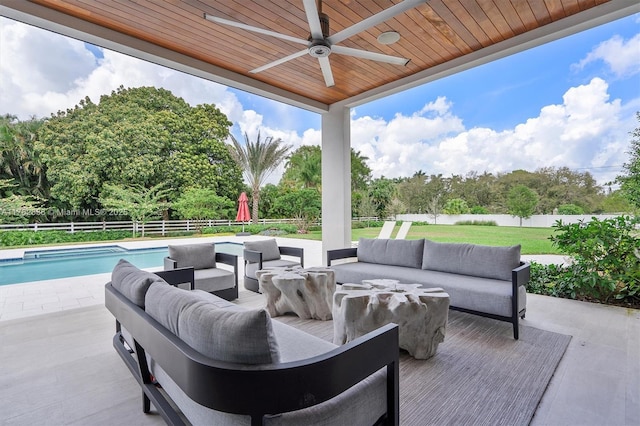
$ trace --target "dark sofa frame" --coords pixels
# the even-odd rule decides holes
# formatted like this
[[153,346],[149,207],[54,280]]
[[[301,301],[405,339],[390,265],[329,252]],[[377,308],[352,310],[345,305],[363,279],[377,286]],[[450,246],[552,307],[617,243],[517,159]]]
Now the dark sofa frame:
[[[519,318],[525,319],[526,308],[518,312],[518,287],[522,285],[526,285],[530,278],[530,264],[525,262],[520,262],[520,266],[512,270],[512,316],[504,316],[487,313],[480,311],[472,310],[450,305],[450,309],[481,316],[493,319],[512,323],[514,339],[519,340]],[[327,250],[327,264],[330,268],[334,260],[342,260],[352,258],[357,258],[357,248],[344,248],[346,249]]]
[[[262,252],[246,249],[243,250],[244,266],[244,285],[245,289],[259,293],[259,283],[256,278],[247,276],[246,269],[247,264],[252,263],[258,263],[258,270],[263,268]],[[281,256],[285,256],[298,257],[301,267],[304,267],[304,248],[282,246],[278,246]]]
[[[234,287],[227,289],[219,290],[210,293],[229,301],[234,300],[238,298],[238,256],[236,255],[226,253],[216,252],[215,254],[216,260],[216,264],[219,263],[225,264],[233,267],[234,277]],[[169,257],[164,257],[164,270],[169,271],[177,269],[177,261]]]
[[[220,411],[251,416],[251,426],[263,425],[264,416],[298,410],[322,403],[336,396],[382,368],[386,367],[387,413],[377,424],[386,425],[399,425],[399,368],[398,325],[389,324],[322,355],[301,361],[272,365],[244,365],[215,361],[197,352],[153,319],[141,308],[130,301],[115,289],[110,282],[105,285],[105,305],[116,318],[116,333],[113,339],[114,347],[142,389],[142,407],[144,413],[149,413],[151,402],[168,425],[184,425],[184,420],[153,382],[147,363],[146,352],[153,354],[153,358],[191,399],[202,405]],[[185,269],[157,273],[171,283],[184,283]],[[135,341],[133,351],[127,347],[120,328],[125,327]],[[176,277],[172,273],[183,274]]]

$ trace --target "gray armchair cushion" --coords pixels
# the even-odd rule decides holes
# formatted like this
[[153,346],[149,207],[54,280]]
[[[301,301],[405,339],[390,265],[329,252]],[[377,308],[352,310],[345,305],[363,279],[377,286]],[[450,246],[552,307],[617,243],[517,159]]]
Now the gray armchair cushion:
[[244,248],[249,250],[261,252],[263,261],[278,260],[281,258],[280,252],[277,243],[275,239],[267,239],[269,240],[252,241],[244,243]]
[[141,270],[126,260],[121,258],[114,268],[112,272],[111,282],[114,288],[118,290],[123,295],[133,303],[144,308],[145,304],[145,296],[150,285],[155,282],[166,283],[163,279],[153,273]]
[[469,244],[441,243],[425,240],[424,253],[422,269],[460,274],[501,280],[511,281],[512,270],[519,266],[521,245],[506,247],[495,247]]
[[200,291],[189,291],[170,286],[150,286],[146,297],[147,313],[191,347],[207,357],[221,361],[245,364],[266,364],[279,362],[279,354],[277,342],[272,328],[271,319],[266,310],[240,310],[220,308],[213,303],[210,295]]
[[236,281],[234,272],[219,268],[209,268],[207,269],[195,270],[194,272],[195,288],[209,292],[212,292],[231,288],[235,287]]
[[422,258],[423,256],[424,240],[403,240],[381,239],[372,239],[360,238],[358,244],[357,255],[358,261],[363,262],[415,268],[421,268],[423,262]]
[[169,257],[177,262],[177,268],[192,267],[195,269],[199,269],[216,268],[216,261],[215,248],[214,244],[191,244],[187,245],[168,245]]

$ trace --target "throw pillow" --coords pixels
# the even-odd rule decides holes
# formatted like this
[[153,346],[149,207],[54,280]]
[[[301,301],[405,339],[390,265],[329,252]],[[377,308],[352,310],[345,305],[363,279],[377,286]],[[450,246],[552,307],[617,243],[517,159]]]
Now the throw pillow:
[[279,249],[277,243],[275,239],[267,239],[269,240],[249,241],[244,243],[244,248],[249,250],[261,252],[263,261],[278,260],[281,258]]
[[151,284],[156,282],[166,284],[164,280],[153,273],[141,270],[126,260],[121,258],[114,268],[112,272],[111,282],[114,287],[129,300],[139,306],[144,308],[145,304],[145,296]]
[[450,243],[441,243],[425,240],[424,255],[422,269],[461,274],[502,280],[511,281],[512,270],[519,266],[521,246],[496,247],[470,244]]
[[403,240],[381,239],[373,239],[359,238],[357,253],[358,261],[378,264],[416,268],[420,268],[422,264],[424,240]]
[[215,244],[189,244],[187,245],[168,245],[169,257],[177,262],[177,268],[192,267],[195,269],[201,269],[216,268]]

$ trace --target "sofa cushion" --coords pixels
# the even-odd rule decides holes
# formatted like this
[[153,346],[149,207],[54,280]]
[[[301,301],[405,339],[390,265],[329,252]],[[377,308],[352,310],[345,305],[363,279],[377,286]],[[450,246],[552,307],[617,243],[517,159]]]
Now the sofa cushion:
[[145,296],[150,285],[155,282],[167,284],[163,279],[153,273],[141,270],[126,260],[121,258],[114,268],[112,272],[111,282],[114,288],[116,289],[128,299],[137,305],[144,308],[145,304]]
[[424,240],[403,240],[381,239],[373,239],[359,238],[357,253],[358,261],[363,262],[417,268],[421,268],[424,244]]
[[442,243],[425,240],[422,269],[474,276],[502,280],[511,281],[512,270],[519,266],[521,245],[506,247],[494,247],[470,244]]
[[244,242],[244,248],[250,250],[260,252],[262,253],[262,261],[279,260],[281,257],[280,252],[277,243],[275,239],[266,239],[268,240],[250,241]]
[[168,245],[169,257],[177,262],[177,268],[192,267],[197,270],[198,269],[216,268],[216,261],[215,248],[214,244],[190,244],[186,245]]
[[170,286],[153,285],[149,289],[146,297],[147,313],[166,328],[172,332],[191,347],[207,357],[221,361],[244,364],[267,364],[279,362],[278,345],[272,329],[271,319],[266,310],[243,310],[220,308],[214,304],[208,294],[200,291],[189,291]]

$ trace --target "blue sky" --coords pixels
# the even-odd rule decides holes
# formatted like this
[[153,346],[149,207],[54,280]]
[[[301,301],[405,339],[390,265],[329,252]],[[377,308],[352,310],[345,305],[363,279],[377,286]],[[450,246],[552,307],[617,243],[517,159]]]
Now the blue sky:
[[[533,170],[548,166],[588,170],[602,184],[613,179],[628,159],[629,133],[639,126],[634,114],[640,110],[640,16],[625,18],[356,108],[352,111],[351,138],[352,146],[366,156],[375,177],[411,176],[417,170],[446,175],[479,172],[504,173],[517,169]],[[320,115],[145,62],[4,18],[0,19],[0,114],[14,114],[24,120],[31,116],[46,117],[58,110],[72,107],[87,95],[95,101],[121,85],[127,87],[150,86],[167,88],[191,104],[214,103],[234,122],[232,133],[240,139],[245,131],[252,139],[260,130],[263,136],[279,137],[294,148],[304,145],[320,144]],[[280,178],[281,169],[270,178],[274,183]]]

